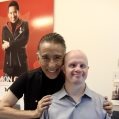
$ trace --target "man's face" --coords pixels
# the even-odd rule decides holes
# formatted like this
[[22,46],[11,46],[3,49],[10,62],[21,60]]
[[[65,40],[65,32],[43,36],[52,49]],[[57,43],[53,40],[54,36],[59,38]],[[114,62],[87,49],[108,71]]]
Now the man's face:
[[10,6],[8,9],[8,17],[10,21],[10,22],[15,23],[17,21],[19,14],[19,13],[15,6]]
[[79,51],[72,51],[68,53],[68,56],[67,54],[65,58],[64,71],[65,75],[65,79],[67,83],[73,85],[71,84],[76,85],[80,85],[85,83],[85,79],[87,78],[88,70],[88,62],[86,56]]
[[65,51],[62,45],[61,44],[57,44],[52,42],[44,42],[40,45],[39,54],[39,59],[41,67],[43,71],[48,78],[52,79],[56,78],[59,74],[61,69],[62,64],[64,55],[65,53]]

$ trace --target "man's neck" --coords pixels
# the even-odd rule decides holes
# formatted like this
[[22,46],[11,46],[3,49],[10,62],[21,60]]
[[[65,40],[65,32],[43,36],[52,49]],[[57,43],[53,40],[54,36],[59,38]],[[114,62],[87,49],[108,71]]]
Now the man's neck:
[[86,86],[86,84],[84,83],[79,86],[78,84],[78,86],[74,85],[73,86],[71,85],[67,85],[69,84],[65,83],[65,89],[69,96],[70,96],[75,100],[73,101],[79,102],[81,98],[84,94]]

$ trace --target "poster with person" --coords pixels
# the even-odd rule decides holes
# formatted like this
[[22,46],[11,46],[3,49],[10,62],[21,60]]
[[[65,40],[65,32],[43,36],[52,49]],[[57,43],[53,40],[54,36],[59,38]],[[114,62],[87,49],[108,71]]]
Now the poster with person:
[[36,0],[34,1],[30,0],[1,0],[0,3],[0,88],[0,98],[2,94],[8,90],[8,88],[20,75],[28,70],[31,70],[35,68],[40,66],[39,62],[37,60],[37,45],[40,39],[44,34],[49,33],[53,31],[54,9],[54,1],[52,0],[46,0],[48,1],[42,0]]

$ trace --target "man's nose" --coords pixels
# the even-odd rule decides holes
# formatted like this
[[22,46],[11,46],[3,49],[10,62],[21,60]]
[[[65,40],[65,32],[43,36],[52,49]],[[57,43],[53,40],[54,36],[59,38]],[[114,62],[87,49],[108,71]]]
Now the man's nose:
[[56,64],[54,60],[52,59],[50,59],[49,63],[49,67],[55,67]]
[[75,69],[77,71],[82,71],[82,69],[80,65],[77,65]]
[[13,17],[11,18],[14,18],[14,14],[10,15]]

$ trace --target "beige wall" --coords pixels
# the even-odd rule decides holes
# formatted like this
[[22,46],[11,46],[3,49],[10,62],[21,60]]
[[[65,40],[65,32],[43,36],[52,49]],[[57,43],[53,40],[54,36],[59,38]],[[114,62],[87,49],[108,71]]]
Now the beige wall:
[[88,85],[94,90],[99,93],[105,96],[105,95],[111,98],[112,90],[112,85],[113,73],[116,68],[117,61],[119,57],[119,0],[55,0],[55,8],[54,27],[54,31],[55,31],[63,35],[66,41],[67,45],[67,51],[74,49],[82,49],[87,55],[89,59],[89,66],[90,66],[88,79],[87,80]]
[[87,55],[89,59],[89,66],[90,66],[88,79],[87,80],[88,86],[97,92],[105,96],[105,95],[109,97],[111,99],[112,90],[112,86],[113,72],[117,69],[116,64],[117,66],[117,61],[119,58],[119,0],[53,0],[55,1],[54,10],[55,15],[54,18],[54,31],[55,31],[63,35],[66,41],[67,47],[67,51],[74,49],[80,49],[84,51]]

